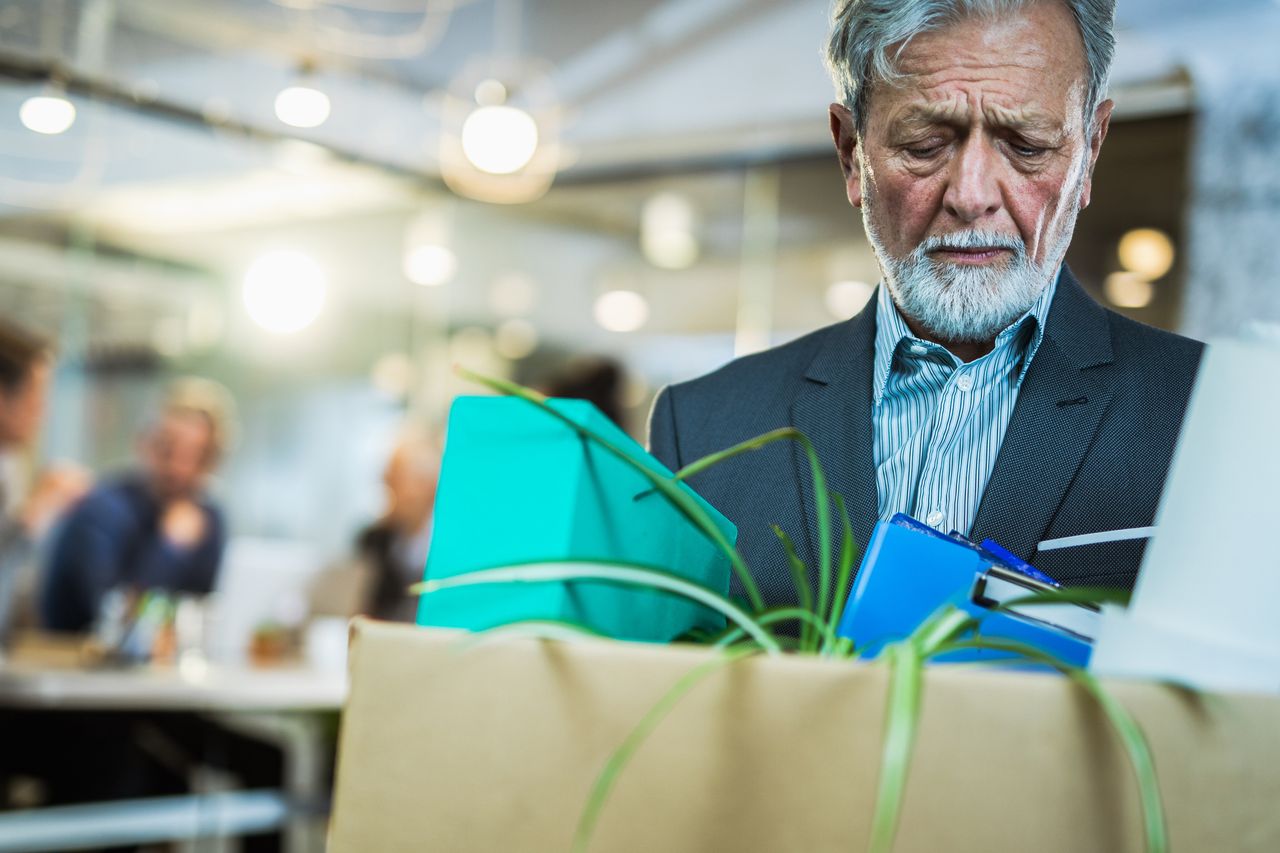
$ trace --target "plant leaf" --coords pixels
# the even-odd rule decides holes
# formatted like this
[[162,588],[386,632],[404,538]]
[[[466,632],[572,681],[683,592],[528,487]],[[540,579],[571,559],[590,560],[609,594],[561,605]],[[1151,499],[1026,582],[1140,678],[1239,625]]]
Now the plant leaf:
[[877,795],[873,817],[870,850],[874,853],[887,853],[891,850],[898,823],[917,731],[921,701],[922,679],[922,660],[914,643],[909,640],[889,645],[884,651],[889,665],[890,679],[884,725],[883,746]]
[[[1166,821],[1152,753],[1139,724],[1123,705],[1089,672],[1069,665],[1036,648],[1020,642],[994,638],[982,638],[974,640],[957,641],[941,646],[937,653],[966,649],[987,649],[1006,652],[1055,668],[1084,688],[1097,701],[1114,728],[1128,756],[1138,784],[1148,853],[1167,853],[1169,846]],[[995,665],[1017,663],[1021,661],[995,659],[984,663]]]
[[454,370],[462,377],[502,394],[524,400],[565,424],[579,435],[592,441],[648,479],[654,488],[718,547],[728,558],[734,571],[746,592],[754,610],[764,610],[764,604],[757,586],[743,558],[701,505],[683,490],[673,477],[665,476],[654,471],[608,440],[569,418],[549,405],[547,397],[515,383],[478,374],[456,365]]
[[475,571],[446,578],[428,580],[411,587],[411,592],[425,595],[446,589],[484,584],[587,580],[624,584],[675,594],[695,601],[721,613],[771,654],[782,653],[775,639],[749,615],[734,603],[713,590],[667,571],[645,566],[615,562],[561,560],[526,563]]
[[842,526],[841,552],[836,575],[836,580],[823,648],[823,653],[829,655],[834,645],[839,622],[843,615],[844,606],[852,576],[858,550],[844,498],[833,490],[830,495],[837,508]]
[[759,649],[750,647],[726,650],[723,655],[701,665],[686,673],[649,710],[610,757],[594,783],[575,833],[572,850],[576,853],[586,853],[606,801],[619,775],[646,739],[680,700],[708,675],[736,661],[757,653]]
[[[814,488],[819,547],[819,576],[818,611],[820,615],[826,615],[829,589],[831,578],[831,529],[827,482],[815,448],[807,436],[793,427],[783,427],[763,434],[697,460],[685,466],[675,475],[676,479],[685,479],[729,458],[759,449],[777,441],[788,440],[798,443],[805,453],[809,462]],[[757,603],[757,609],[763,608]]]
[[684,466],[675,475],[676,480],[685,480],[726,460],[751,451],[758,450],[779,440],[793,440],[797,431],[791,427],[784,427],[764,433],[723,450],[707,455]]
[[831,522],[827,483],[819,458],[811,441],[802,433],[796,430],[795,438],[804,450],[809,461],[813,483],[816,520],[818,530],[819,548],[818,566],[819,576],[818,611],[820,615],[826,613],[832,575]]
[[[776,523],[772,528],[782,545],[790,567],[793,583],[796,589],[798,602],[801,608],[811,613],[813,612],[813,595],[808,576],[807,568],[798,555],[791,539]],[[805,622],[801,628],[801,649],[808,651],[816,651],[819,633],[814,631],[809,623]]]
[[937,654],[937,650],[940,646],[953,640],[968,631],[977,629],[981,621],[950,603],[939,608],[914,631],[910,639],[915,645],[922,657],[928,658]]
[[1131,594],[1126,590],[1108,587],[1072,587],[1068,588],[1040,591],[1006,601],[997,609],[1004,610],[1018,606],[1074,603],[1075,604],[1102,604],[1111,603],[1127,605]]
[[[761,626],[771,625],[782,621],[796,620],[801,621],[804,628],[816,627],[820,631],[824,626],[820,619],[810,611],[803,608],[794,608],[782,607],[754,615],[756,620]],[[735,627],[730,629],[713,644],[718,647],[724,647],[729,646],[746,636],[744,631],[740,628]]]

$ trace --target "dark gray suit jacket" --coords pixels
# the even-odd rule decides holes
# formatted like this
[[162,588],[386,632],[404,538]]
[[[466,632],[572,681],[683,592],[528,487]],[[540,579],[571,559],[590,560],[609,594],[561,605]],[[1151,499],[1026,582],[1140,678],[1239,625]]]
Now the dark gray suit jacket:
[[[1047,539],[1151,525],[1202,353],[1201,343],[1137,323],[1099,306],[1065,270],[1047,318],[1045,335],[1024,382],[971,533],[974,540],[992,538],[1063,583],[1132,587],[1145,546],[1143,539],[1038,552],[1037,545]],[[794,426],[814,441],[831,489],[845,497],[858,545],[866,544],[878,515],[871,414],[876,301],[874,296],[859,315],[768,351],[741,358],[704,377],[665,388],[655,402],[650,424],[650,450],[673,470],[746,439],[783,426]],[[690,480],[691,485],[739,527],[738,546],[769,605],[796,601],[784,553],[770,525],[777,524],[792,537],[812,571],[817,540],[811,479],[806,459],[796,444],[787,441],[726,461]]]

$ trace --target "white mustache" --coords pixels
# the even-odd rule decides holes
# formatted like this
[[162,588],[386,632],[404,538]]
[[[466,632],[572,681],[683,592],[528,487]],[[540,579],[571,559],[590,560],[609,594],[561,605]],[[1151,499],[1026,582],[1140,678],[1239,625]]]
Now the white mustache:
[[922,255],[935,251],[948,249],[967,250],[995,248],[1011,251],[1020,258],[1026,254],[1025,246],[1020,239],[1007,235],[992,232],[974,231],[961,231],[926,238],[917,248],[917,252]]

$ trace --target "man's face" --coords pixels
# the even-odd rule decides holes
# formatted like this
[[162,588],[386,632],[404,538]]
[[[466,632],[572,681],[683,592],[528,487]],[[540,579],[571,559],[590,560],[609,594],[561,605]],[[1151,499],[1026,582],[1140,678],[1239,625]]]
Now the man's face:
[[1087,74],[1080,35],[1068,9],[1060,2],[1043,2],[993,21],[974,17],[912,39],[897,60],[903,78],[896,84],[877,84],[869,94],[864,132],[856,137],[848,110],[833,104],[832,127],[844,168],[849,202],[863,210],[864,221],[893,296],[906,318],[944,340],[987,341],[1028,309],[1049,282],[1065,254],[1078,210],[1089,202],[1091,172],[1110,116],[1110,101],[1099,106],[1091,129],[1084,122]]
[[42,420],[52,366],[46,358],[34,364],[23,382],[10,391],[0,391],[0,446],[30,444],[36,437]]
[[204,416],[196,413],[166,413],[141,441],[140,454],[147,478],[157,495],[164,500],[192,497],[200,491],[212,467],[214,457],[211,425]]

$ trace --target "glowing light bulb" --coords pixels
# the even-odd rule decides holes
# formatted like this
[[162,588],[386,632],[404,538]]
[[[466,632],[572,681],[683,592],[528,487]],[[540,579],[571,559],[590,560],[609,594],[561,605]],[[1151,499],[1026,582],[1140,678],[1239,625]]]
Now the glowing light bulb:
[[461,145],[466,158],[478,169],[493,174],[511,174],[525,167],[532,159],[538,146],[538,127],[532,116],[518,108],[502,105],[489,105],[477,108],[464,121],[461,132]]
[[329,116],[331,107],[329,98],[324,92],[308,87],[296,86],[283,89],[276,97],[274,106],[277,117],[286,124],[301,128],[311,128],[323,124]]
[[456,255],[448,247],[432,244],[424,244],[411,247],[406,252],[403,264],[405,276],[413,282],[425,286],[436,286],[444,284],[450,280],[456,272],[458,264]]
[[598,324],[606,330],[617,332],[630,332],[639,329],[647,322],[649,314],[649,305],[641,294],[627,290],[613,290],[602,294],[596,301],[594,307],[594,315]]
[[1140,228],[1127,231],[1119,241],[1118,250],[1119,258],[1125,269],[1151,280],[1159,278],[1166,274],[1172,266],[1175,254],[1173,244],[1168,235],[1158,229],[1148,228]]
[[71,127],[76,117],[75,105],[65,98],[50,96],[34,96],[24,101],[19,110],[19,117],[23,125],[34,132],[49,135],[61,134]]
[[314,322],[321,312],[325,300],[326,278],[324,271],[316,261],[304,254],[294,251],[275,251],[267,254],[254,261],[245,274],[243,285],[243,300],[251,319],[264,329],[277,334],[289,334],[297,332]]

